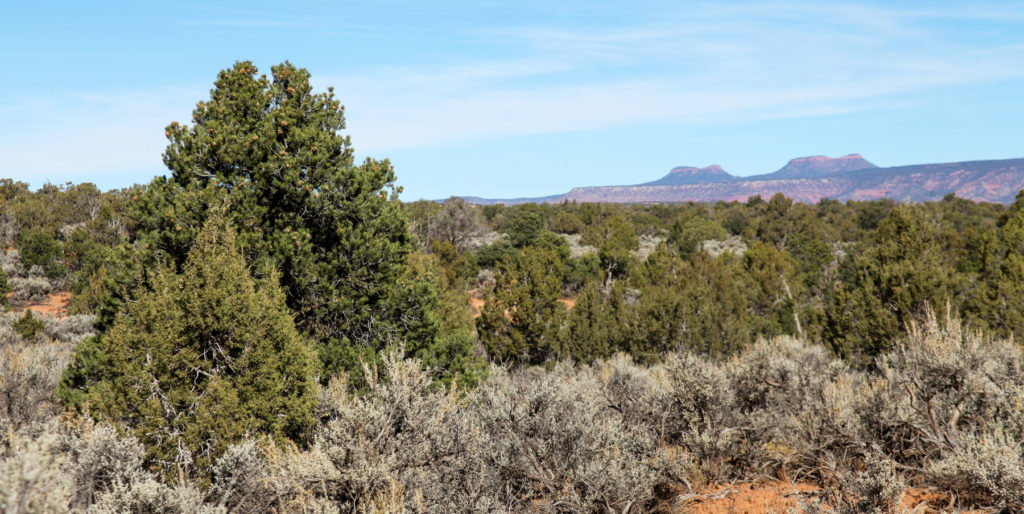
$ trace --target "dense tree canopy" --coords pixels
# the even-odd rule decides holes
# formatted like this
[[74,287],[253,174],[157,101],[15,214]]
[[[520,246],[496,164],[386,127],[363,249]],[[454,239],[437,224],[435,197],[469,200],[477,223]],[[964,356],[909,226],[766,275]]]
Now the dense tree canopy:
[[149,449],[149,457],[167,473],[181,469],[200,474],[230,445],[249,435],[268,435],[276,441],[306,442],[315,423],[316,387],[319,365],[311,343],[298,333],[273,272],[260,281],[252,279],[237,245],[234,230],[219,216],[205,222],[179,273],[163,262],[105,333],[81,344],[58,392],[67,403],[86,407],[94,418],[124,423]]
[[951,299],[953,280],[953,270],[942,262],[936,229],[920,212],[905,206],[897,206],[879,224],[871,245],[847,259],[840,270],[841,280],[832,294],[827,314],[826,335],[838,354],[866,362],[891,348],[915,316],[922,313],[926,305],[941,306]]
[[131,256],[121,261],[117,286],[100,315],[108,327],[139,273],[161,257],[181,266],[211,209],[223,207],[230,222],[239,230],[238,240],[247,262],[254,270],[277,269],[286,300],[300,331],[317,341],[327,376],[342,369],[360,371],[359,359],[372,357],[385,346],[402,342],[412,352],[432,343],[437,334],[436,294],[421,294],[430,283],[421,277],[408,277],[402,272],[413,243],[397,198],[394,172],[389,162],[369,160],[355,166],[349,137],[338,133],[344,126],[343,108],[331,91],[316,93],[310,84],[309,73],[286,62],[272,68],[271,78],[259,74],[253,63],[240,62],[219,74],[209,99],[198,103],[190,126],[173,121],[165,131],[170,142],[163,158],[171,173],[170,178],[158,178],[133,198],[127,210],[136,223]]
[[499,265],[500,272],[492,295],[490,295],[477,324],[482,342],[493,360],[506,363],[538,364],[562,355],[558,343],[558,329],[565,312],[565,306],[559,302],[562,280],[562,263],[557,254],[547,248],[530,246],[525,248],[514,262],[507,259]]

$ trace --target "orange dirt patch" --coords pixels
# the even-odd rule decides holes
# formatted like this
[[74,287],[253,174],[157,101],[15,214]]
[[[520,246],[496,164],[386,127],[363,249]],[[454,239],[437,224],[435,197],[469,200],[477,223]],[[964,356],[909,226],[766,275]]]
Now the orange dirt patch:
[[[812,498],[814,494],[807,494],[821,490],[817,485],[806,483],[791,483],[778,481],[753,484],[717,485],[709,486],[698,494],[688,495],[682,499],[679,512],[707,514],[783,512],[791,511],[799,512],[799,497]],[[912,511],[924,513],[955,512],[973,513],[982,511],[970,510],[955,511],[952,507],[952,497],[947,494],[908,487],[897,511]]]
[[975,513],[979,514],[985,511],[975,509],[969,510],[959,510],[953,508],[954,498],[951,494],[912,488],[908,488],[905,492],[898,511],[914,511],[924,513],[936,513],[957,512],[974,514]]
[[486,302],[482,298],[472,297],[470,301],[473,315],[473,319],[479,317]]
[[812,484],[798,483],[773,482],[760,484],[713,485],[688,500],[681,512],[704,514],[782,512],[799,509],[798,495],[820,489]]
[[66,317],[67,313],[67,307],[72,296],[71,292],[64,291],[50,294],[45,302],[28,305],[15,312],[23,313],[27,310],[31,310],[36,314],[53,316],[60,318]]

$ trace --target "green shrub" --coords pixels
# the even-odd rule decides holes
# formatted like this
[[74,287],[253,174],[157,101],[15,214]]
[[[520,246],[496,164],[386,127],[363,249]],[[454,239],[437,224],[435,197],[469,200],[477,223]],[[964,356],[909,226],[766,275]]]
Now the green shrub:
[[203,227],[180,275],[165,266],[151,280],[152,289],[139,289],[136,297],[108,332],[81,345],[63,378],[60,393],[66,404],[88,409],[97,419],[123,423],[146,445],[148,460],[168,473],[184,470],[193,476],[207,477],[214,459],[246,436],[265,435],[282,444],[290,440],[304,445],[313,429],[318,368],[311,345],[299,335],[286,308],[283,295],[273,278],[258,283],[251,278],[235,242],[235,233],[221,218],[213,217]]
[[63,259],[63,254],[60,243],[49,233],[41,230],[31,230],[20,234],[19,239],[19,256],[22,267],[27,271],[36,266],[43,270],[47,278],[55,278],[63,275],[67,271]]
[[506,238],[502,238],[491,244],[480,247],[476,252],[475,257],[477,265],[481,268],[496,268],[502,261],[509,260],[515,261],[518,257],[519,251],[513,247],[510,241]]
[[534,206],[523,206],[512,212],[510,217],[505,222],[504,226],[512,245],[517,248],[522,248],[533,243],[544,229],[544,220],[542,216]]
[[0,311],[4,311],[9,304],[9,300],[7,295],[13,291],[8,279],[9,277],[7,273],[0,269]]
[[34,341],[41,334],[45,327],[44,320],[34,317],[32,310],[28,309],[24,314],[13,326],[14,330],[26,341]]

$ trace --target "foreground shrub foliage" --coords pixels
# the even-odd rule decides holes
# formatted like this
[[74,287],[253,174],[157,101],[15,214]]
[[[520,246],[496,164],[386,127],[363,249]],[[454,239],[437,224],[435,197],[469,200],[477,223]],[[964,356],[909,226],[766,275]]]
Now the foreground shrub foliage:
[[60,395],[69,404],[88,410],[97,420],[123,423],[148,447],[148,458],[167,473],[206,476],[214,459],[247,435],[267,435],[276,442],[307,442],[315,421],[317,365],[312,345],[299,335],[273,277],[259,283],[251,278],[236,246],[233,230],[217,216],[206,223],[180,274],[165,266],[151,279],[152,290],[141,290],[107,333],[80,345],[61,383]]
[[[396,352],[361,372],[364,389],[355,394],[346,376],[337,376],[319,392],[318,422],[310,422],[307,446],[296,446],[281,438],[247,437],[241,432],[216,452],[189,445],[189,430],[178,436],[181,455],[192,455],[193,475],[160,472],[175,450],[153,437],[172,434],[177,425],[140,430],[143,419],[103,408],[112,425],[60,414],[53,393],[60,370],[70,349],[69,343],[5,341],[0,394],[0,503],[5,511],[288,512],[500,511],[585,512],[675,510],[707,484],[785,476],[818,484],[823,490],[802,499],[805,508],[826,505],[841,512],[894,511],[906,485],[953,493],[960,507],[1023,509],[1024,373],[1021,349],[1011,342],[989,340],[963,329],[956,321],[928,316],[876,363],[876,372],[851,368],[820,347],[789,338],[761,341],[727,361],[686,353],[670,355],[663,363],[642,367],[623,354],[576,368],[569,364],[511,370],[494,367],[479,387],[469,391],[437,387],[434,374]],[[195,431],[205,426],[201,416],[183,427]],[[240,413],[229,418],[257,433]]]

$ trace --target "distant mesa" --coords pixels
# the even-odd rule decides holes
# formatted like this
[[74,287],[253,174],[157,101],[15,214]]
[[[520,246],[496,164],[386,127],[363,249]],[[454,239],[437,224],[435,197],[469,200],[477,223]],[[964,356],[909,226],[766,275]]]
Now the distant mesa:
[[715,164],[704,168],[688,167],[678,167],[674,168],[666,175],[660,179],[640,185],[674,185],[699,184],[721,182],[732,180],[736,178],[722,169],[720,165]]
[[543,202],[556,203],[565,201],[588,202],[633,203],[744,201],[755,194],[765,199],[779,192],[796,201],[814,203],[826,197],[842,201],[887,198],[899,201],[938,201],[950,194],[970,200],[1010,204],[1024,187],[1024,158],[923,164],[879,168],[856,153],[841,157],[813,156],[793,159],[777,171],[761,175],[738,177],[732,176],[716,164],[704,168],[677,167],[658,180],[636,185],[585,187],[576,187],[564,194],[536,198],[494,199],[466,197],[468,202],[481,204]]
[[866,160],[859,154],[850,154],[837,158],[831,158],[827,156],[813,156],[796,158],[789,161],[786,165],[775,172],[765,176],[775,179],[808,178],[818,178],[845,172],[877,168],[877,166]]
[[772,173],[750,177],[740,178],[726,172],[717,164],[702,168],[687,166],[673,168],[668,174],[657,180],[640,184],[642,186],[659,186],[708,184],[740,180],[789,179],[820,178],[847,172],[879,168],[858,154],[850,154],[841,157],[815,156],[801,157],[790,160],[785,166]]

